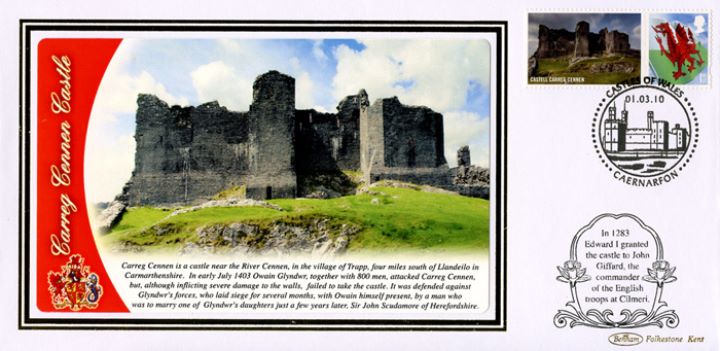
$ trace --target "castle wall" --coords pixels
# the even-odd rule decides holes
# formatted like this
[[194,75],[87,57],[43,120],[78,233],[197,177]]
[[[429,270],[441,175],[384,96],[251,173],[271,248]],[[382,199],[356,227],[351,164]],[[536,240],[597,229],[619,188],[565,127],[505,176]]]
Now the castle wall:
[[212,102],[195,107],[192,111],[191,116],[194,133],[190,150],[190,169],[194,171],[217,171],[233,173],[248,173],[248,116],[244,113],[230,112],[216,102]]
[[360,109],[359,103],[360,95],[351,95],[343,99],[337,106],[339,123],[341,129],[339,133],[342,139],[339,141],[340,149],[338,153],[337,164],[339,169],[344,170],[360,170],[360,133],[359,129]]
[[443,138],[442,115],[426,107],[405,106],[396,98],[383,99],[384,149],[385,167],[429,168],[436,167],[446,163],[443,151]]
[[551,29],[546,26],[541,24],[539,27],[538,36],[538,47],[535,54],[537,58],[547,58],[567,56],[573,54],[575,50],[575,33],[562,29]]
[[314,110],[298,110],[296,113],[295,133],[297,142],[296,149],[297,154],[296,171],[299,173],[309,174],[319,172],[327,172],[339,170],[336,162],[339,153],[341,137],[338,116],[334,114],[320,113]]
[[626,150],[646,150],[650,149],[651,138],[652,136],[652,131],[649,129],[640,129],[636,128],[634,129],[628,129],[626,132]]
[[129,205],[160,204],[187,204],[201,202],[224,189],[244,183],[244,179],[247,174],[247,119],[244,114],[231,112],[214,102],[194,107],[183,108],[176,106],[170,107],[155,96],[141,94],[138,98],[138,108],[136,116],[136,152],[135,169],[131,179],[122,195]]
[[349,97],[338,105],[338,114],[321,113],[314,110],[297,110],[295,114],[296,160],[296,172],[307,174],[333,172],[341,170],[356,170],[360,169],[359,111],[355,102]]
[[538,34],[538,47],[533,56],[539,59],[544,58],[558,58],[565,57],[576,58],[618,54],[626,54],[632,51],[630,46],[628,34],[619,32],[616,30],[610,31],[606,28],[601,29],[598,33],[590,32],[589,24],[585,21],[581,21],[576,24],[574,33],[564,29],[551,29],[544,25],[539,25]]
[[599,40],[604,54],[608,55],[618,53],[622,53],[626,52],[630,50],[629,38],[628,34],[619,32],[617,30],[609,31],[605,28],[599,32]]
[[438,186],[452,182],[447,175],[447,163],[444,156],[444,144],[442,115],[426,107],[405,106],[395,97],[386,99],[379,99],[362,111],[360,119],[361,147],[361,164],[365,178],[371,181],[386,179]]
[[447,189],[454,190],[453,177],[449,170],[448,165],[441,166],[443,167],[423,168],[409,168],[405,167],[385,168],[382,171],[372,172],[369,179],[373,182],[383,180],[392,180],[406,182],[421,185],[428,185]]
[[664,124],[660,123],[653,129],[631,129],[626,132],[626,150],[669,150],[669,140],[667,130]]
[[164,102],[151,95],[140,95],[137,100],[138,108],[136,118],[137,124],[135,137],[137,149],[135,164],[135,171],[139,173],[166,172],[175,172],[180,170],[182,166],[182,161],[176,149],[187,146],[192,142],[192,128],[189,116],[191,109],[171,108]]
[[[171,108],[164,102],[154,96],[141,94],[137,99],[138,107],[136,118],[137,124],[135,137],[136,147],[135,169],[130,182],[126,187],[127,191],[123,195],[130,205],[143,204],[153,204],[165,202],[179,202],[183,200],[183,196],[177,191],[184,182],[180,175],[185,165],[179,149],[188,146],[192,141],[192,131],[191,122],[189,117],[191,109]],[[160,187],[164,175],[173,173],[179,176],[167,178],[170,188]]]

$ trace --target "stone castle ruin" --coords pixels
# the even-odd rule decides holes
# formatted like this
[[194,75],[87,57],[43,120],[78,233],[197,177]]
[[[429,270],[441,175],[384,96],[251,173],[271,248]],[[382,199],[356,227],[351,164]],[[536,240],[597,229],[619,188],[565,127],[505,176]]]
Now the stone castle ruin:
[[320,174],[342,174],[340,170],[359,170],[367,183],[385,179],[431,185],[471,195],[488,197],[489,172],[469,165],[469,149],[462,150],[464,165],[450,170],[444,157],[443,116],[429,108],[403,105],[396,97],[378,99],[371,105],[366,91],[345,98],[338,104],[336,113],[324,113],[313,110],[295,109],[295,79],[275,70],[258,76],[253,85],[253,99],[248,112],[229,111],[214,101],[194,107],[171,106],[152,95],[140,94],[137,100],[135,169],[118,200],[131,206],[193,204],[208,200],[223,190],[245,186],[246,197],[253,199],[290,198],[306,195],[298,185],[304,178]]
[[[571,63],[594,57],[621,55],[639,57],[639,51],[631,48],[628,34],[614,30],[602,29],[597,33],[591,32],[589,23],[585,21],[578,21],[574,32],[563,29],[552,29],[542,24],[539,25],[538,34],[538,47],[529,60],[529,74],[533,75],[539,59],[554,58],[569,58]],[[613,67],[602,67],[598,68],[608,71],[619,71],[628,70],[632,72],[633,67],[629,65],[617,65]]]
[[574,33],[563,29],[551,29],[544,25],[539,25],[538,38],[538,47],[536,53],[537,58],[548,58],[570,56],[574,58],[619,54],[624,54],[630,51],[629,35],[615,30],[610,31],[605,27],[598,33],[590,32],[589,23],[585,21],[581,21],[577,23]]

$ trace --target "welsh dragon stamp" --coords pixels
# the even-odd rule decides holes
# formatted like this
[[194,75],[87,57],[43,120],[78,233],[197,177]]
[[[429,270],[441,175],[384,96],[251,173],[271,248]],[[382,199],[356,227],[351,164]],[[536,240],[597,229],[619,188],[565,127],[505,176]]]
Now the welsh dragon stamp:
[[709,17],[707,13],[681,13],[677,14],[650,14],[649,19],[650,28],[648,32],[649,38],[649,74],[654,77],[660,78],[679,85],[705,85],[709,83],[710,46],[709,35]]

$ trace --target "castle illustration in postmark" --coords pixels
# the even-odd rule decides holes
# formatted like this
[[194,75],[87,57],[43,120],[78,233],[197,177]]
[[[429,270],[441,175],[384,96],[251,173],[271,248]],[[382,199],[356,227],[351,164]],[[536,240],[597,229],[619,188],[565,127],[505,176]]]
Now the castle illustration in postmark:
[[632,186],[645,187],[656,187],[675,180],[691,161],[698,143],[699,131],[698,117],[695,109],[683,90],[666,80],[653,77],[646,77],[641,81],[629,82],[611,87],[595,108],[592,124],[592,140],[598,158],[616,180]]

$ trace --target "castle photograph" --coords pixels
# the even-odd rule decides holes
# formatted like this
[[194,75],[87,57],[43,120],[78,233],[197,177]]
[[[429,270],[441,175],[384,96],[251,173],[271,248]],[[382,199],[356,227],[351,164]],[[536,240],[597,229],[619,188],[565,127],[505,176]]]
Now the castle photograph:
[[169,106],[155,96],[142,94],[138,96],[135,169],[120,198],[130,205],[187,205],[209,200],[224,189],[245,185],[247,198],[262,200],[276,198],[292,198],[311,195],[312,189],[298,188],[298,177],[311,177],[321,174],[339,174],[343,170],[359,170],[367,183],[388,179],[428,185],[487,198],[487,182],[474,184],[458,183],[448,167],[444,154],[443,115],[423,106],[405,106],[395,97],[378,99],[371,105],[365,89],[340,101],[336,113],[323,113],[312,109],[299,111],[295,106],[295,78],[276,71],[270,71],[257,77],[253,85],[253,101],[248,112],[230,111],[214,102],[192,107]]
[[528,84],[613,84],[640,77],[640,14],[611,14],[553,13],[530,13],[528,19]]
[[[488,250],[490,184],[489,115],[489,46],[486,40],[356,40],[352,39],[300,40],[145,40],[123,41],[99,89],[88,133],[86,191],[89,203],[97,207],[95,226],[102,242],[111,252],[181,254],[240,254],[272,252],[331,254],[370,249],[397,251],[436,247],[440,250]],[[424,58],[416,56],[417,51],[427,52]]]

